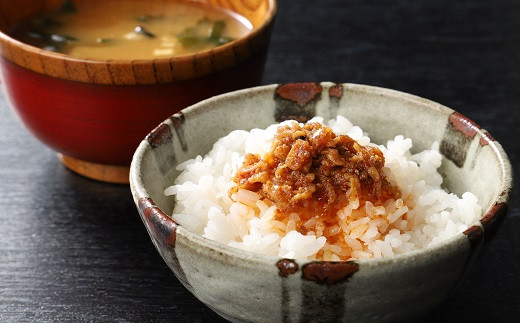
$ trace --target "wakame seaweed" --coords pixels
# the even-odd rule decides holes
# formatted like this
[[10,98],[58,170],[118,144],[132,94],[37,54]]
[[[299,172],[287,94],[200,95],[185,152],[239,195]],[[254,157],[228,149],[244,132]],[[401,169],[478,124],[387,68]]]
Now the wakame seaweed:
[[213,22],[206,18],[202,18],[204,19],[199,20],[195,26],[187,28],[181,33],[177,36],[182,45],[186,47],[201,47],[209,43],[215,46],[219,46],[234,40],[233,38],[225,37],[222,36],[225,30],[226,26],[225,21],[220,20]]

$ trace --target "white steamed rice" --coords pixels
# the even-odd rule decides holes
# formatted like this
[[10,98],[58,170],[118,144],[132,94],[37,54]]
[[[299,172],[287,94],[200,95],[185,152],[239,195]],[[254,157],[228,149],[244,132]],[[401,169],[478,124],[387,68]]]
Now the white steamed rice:
[[[205,158],[198,156],[179,165],[177,169],[182,171],[173,185],[165,190],[165,195],[175,195],[177,202],[172,216],[179,224],[196,233],[230,246],[254,252],[287,258],[333,260],[376,258],[398,254],[431,246],[465,230],[481,216],[481,207],[472,193],[466,192],[459,198],[441,188],[442,178],[437,170],[441,163],[438,143],[434,143],[430,149],[411,155],[412,140],[399,135],[385,145],[378,146],[385,156],[385,173],[389,181],[398,185],[402,193],[401,198],[396,201],[391,200],[383,206],[375,207],[369,202],[360,206],[358,201],[353,201],[338,213],[338,224],[330,228],[319,227],[314,218],[306,222],[304,226],[315,229],[304,235],[295,230],[296,215],[291,215],[287,222],[276,221],[274,217],[276,206],[253,192],[241,189],[230,198],[227,191],[235,185],[232,178],[247,153],[264,155],[270,149],[270,142],[279,124],[274,124],[265,129],[254,129],[250,131],[237,130],[218,140]],[[363,145],[374,145],[360,127],[352,125],[346,118],[339,116],[326,124],[338,135],[348,135]],[[341,243],[329,244],[323,233],[327,229],[327,236],[340,235]],[[323,123],[323,119],[317,117],[310,121]]]

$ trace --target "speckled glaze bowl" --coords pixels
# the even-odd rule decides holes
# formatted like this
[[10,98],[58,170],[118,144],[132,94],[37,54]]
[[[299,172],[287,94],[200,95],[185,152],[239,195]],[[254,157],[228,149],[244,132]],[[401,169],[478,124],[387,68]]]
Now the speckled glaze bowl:
[[[304,83],[265,86],[225,94],[203,101],[174,115],[155,128],[139,146],[132,161],[130,182],[135,203],[156,248],[182,284],[199,299],[223,317],[232,321],[306,321],[310,322],[335,321],[400,321],[420,318],[442,301],[472,265],[481,251],[490,241],[506,216],[512,188],[512,171],[510,163],[500,144],[471,120],[447,107],[419,97],[387,89],[353,84]],[[468,190],[474,193],[485,211],[481,219],[465,231],[432,248],[381,259],[343,262],[306,261],[263,256],[228,247],[188,231],[169,218],[175,203],[174,198],[165,196],[163,192],[180,173],[174,168],[181,162],[207,153],[217,139],[236,129],[250,130],[290,118],[304,121],[316,116],[332,118],[340,114],[364,129],[375,143],[383,143],[399,134],[413,139],[415,151],[429,149],[433,141],[439,141],[443,158],[441,169],[445,187],[458,195]]]
[[[10,37],[7,32],[23,19],[60,6],[64,0],[0,0],[0,74],[6,96],[22,122],[37,138],[60,154],[62,162],[71,169],[87,177],[110,182],[128,182],[128,171],[132,156],[141,139],[158,123],[187,106],[214,95],[260,84],[276,9],[276,0],[239,0],[235,1],[199,0],[236,12],[247,18],[253,24],[253,31],[246,36],[214,49],[180,57],[129,61],[79,59],[29,46]],[[101,0],[72,0],[72,4],[82,1],[105,1]]]

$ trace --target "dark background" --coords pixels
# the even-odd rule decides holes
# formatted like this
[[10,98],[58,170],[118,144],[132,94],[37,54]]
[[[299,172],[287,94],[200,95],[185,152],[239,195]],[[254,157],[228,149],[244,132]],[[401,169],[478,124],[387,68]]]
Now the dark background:
[[[17,121],[1,95],[0,100],[0,321],[107,321],[210,321],[219,318],[183,288],[156,252],[136,211],[128,186],[105,184],[82,178],[67,170],[58,162],[55,153],[34,139]],[[264,84],[297,81],[328,81],[361,83],[397,89],[431,99],[453,108],[477,122],[502,144],[509,155],[515,169],[519,168],[520,110],[520,1],[428,0],[358,1],[336,0],[281,0],[265,72]],[[458,289],[427,317],[425,321],[510,321],[520,316],[520,234],[520,209],[515,204],[488,251],[461,283]]]

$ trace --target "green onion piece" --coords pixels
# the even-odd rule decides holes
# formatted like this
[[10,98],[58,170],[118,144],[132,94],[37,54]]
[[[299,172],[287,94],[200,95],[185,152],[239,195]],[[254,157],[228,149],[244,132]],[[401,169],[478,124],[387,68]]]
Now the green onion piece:
[[226,27],[226,23],[224,21],[220,20],[213,22],[207,18],[203,18],[197,22],[195,26],[186,29],[181,33],[176,36],[184,47],[191,47],[193,48],[207,46],[207,45],[218,46],[222,45],[234,40],[233,38],[222,36]]
[[222,37],[222,35],[226,26],[226,24],[224,21],[220,20],[215,22],[214,22],[208,34],[210,39],[213,40],[217,40]]
[[182,45],[185,47],[191,47],[200,46],[201,42],[201,38],[198,34],[197,36],[196,26],[192,27],[187,27],[184,31],[177,35],[177,37]]
[[179,35],[177,36],[180,43],[185,47],[198,47],[202,45],[204,41],[204,39],[200,37],[187,35]]

